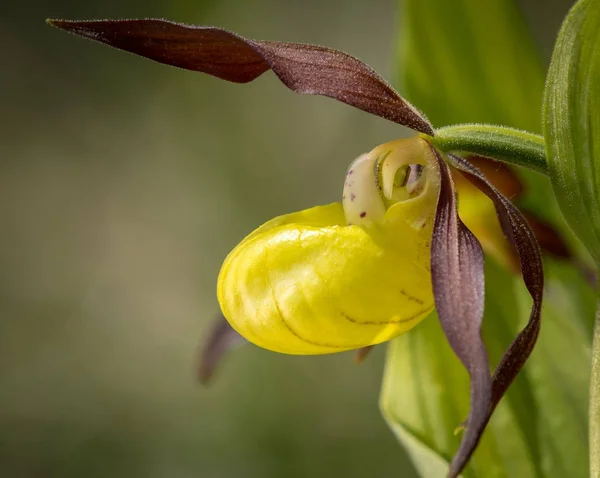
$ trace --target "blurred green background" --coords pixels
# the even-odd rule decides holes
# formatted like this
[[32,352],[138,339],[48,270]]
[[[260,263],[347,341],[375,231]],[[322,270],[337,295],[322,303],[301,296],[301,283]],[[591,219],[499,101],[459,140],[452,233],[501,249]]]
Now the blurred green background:
[[[0,15],[1,64],[0,199],[0,477],[318,477],[413,476],[409,463],[381,417],[377,406],[385,347],[379,347],[362,366],[354,366],[351,354],[317,357],[293,357],[274,354],[249,346],[232,353],[209,389],[200,386],[194,377],[199,346],[217,309],[215,281],[223,257],[247,233],[272,216],[339,199],[346,166],[354,157],[405,133],[400,127],[324,98],[298,96],[285,89],[269,74],[249,85],[233,85],[200,74],[173,69],[67,35],[44,24],[45,17],[74,18],[164,17],[188,23],[219,25],[253,38],[326,44],[359,57],[390,79],[399,6],[391,0],[308,1],[172,0],[81,2],[36,0],[7,6]],[[545,57],[549,58],[557,28],[571,1],[522,0],[523,10]]]

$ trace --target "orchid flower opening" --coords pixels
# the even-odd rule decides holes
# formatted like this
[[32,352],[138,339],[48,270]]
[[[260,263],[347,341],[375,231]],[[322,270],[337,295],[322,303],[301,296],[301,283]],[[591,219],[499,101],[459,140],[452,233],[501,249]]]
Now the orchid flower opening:
[[[435,308],[448,341],[470,375],[470,409],[458,449],[451,463],[448,476],[457,477],[470,458],[496,406],[528,358],[539,334],[543,286],[542,258],[536,237],[525,217],[466,156],[456,151],[441,151],[436,145],[436,128],[373,70],[351,55],[322,47],[302,44],[251,40],[219,28],[189,26],[161,20],[49,21],[53,26],[166,64],[209,74],[234,83],[251,82],[270,69],[291,91],[326,96],[416,131],[416,137],[388,142],[359,157],[349,166],[339,202],[273,218],[246,237],[226,258],[218,279],[218,298],[221,310],[231,327],[220,325],[213,343],[222,348],[227,340],[238,340],[236,332],[257,345],[278,352],[294,354],[319,354],[358,349],[363,356],[369,347],[411,330]],[[501,229],[533,301],[529,322],[508,347],[492,373],[481,331],[484,306],[484,254],[479,240],[460,219],[455,174],[492,199]]]

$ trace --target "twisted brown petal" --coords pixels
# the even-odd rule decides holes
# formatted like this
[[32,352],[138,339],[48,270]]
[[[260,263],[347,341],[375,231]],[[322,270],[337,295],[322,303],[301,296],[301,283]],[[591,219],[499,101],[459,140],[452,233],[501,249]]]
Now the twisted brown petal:
[[210,333],[202,348],[198,372],[198,377],[201,383],[207,384],[214,374],[216,369],[221,362],[224,356],[232,349],[247,342],[246,340],[233,329],[221,314],[215,320],[212,325]]
[[481,335],[481,327],[484,304],[484,260],[481,246],[473,234],[467,229],[458,216],[456,194],[449,167],[433,147],[440,170],[441,182],[431,246],[431,273],[436,307],[440,322],[450,345],[469,373],[471,385],[470,400],[470,409],[462,442],[450,465],[449,477],[456,477],[465,466],[478,443],[487,423],[492,400],[492,384],[487,353]]
[[433,128],[421,113],[404,99],[372,69],[357,59],[342,52],[318,46],[293,43],[258,41],[250,40],[220,28],[192,26],[156,19],[135,20],[102,20],[82,21],[48,20],[51,25],[99,42],[149,58],[158,62],[190,70],[203,72],[222,79],[238,83],[250,82],[271,69],[287,87],[298,93],[326,96],[429,135],[433,135]]
[[527,221],[520,211],[493,186],[478,169],[462,158],[454,155],[449,155],[452,165],[463,172],[472,182],[494,202],[501,225],[506,236],[518,252],[520,259],[522,275],[526,286],[533,300],[533,304],[528,323],[512,343],[504,354],[493,376],[493,395],[488,417],[492,414],[494,409],[532,352],[540,330],[544,279],[541,252],[533,232]]

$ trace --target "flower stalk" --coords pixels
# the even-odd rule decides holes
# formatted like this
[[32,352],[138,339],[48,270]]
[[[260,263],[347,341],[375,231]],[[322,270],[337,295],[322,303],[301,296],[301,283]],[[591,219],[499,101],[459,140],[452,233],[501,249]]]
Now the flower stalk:
[[546,175],[548,174],[546,159],[545,145],[543,136],[538,135],[525,131],[502,126],[483,124],[458,124],[437,129],[431,141],[438,149],[446,153],[469,153],[494,159],[515,165],[525,167]]

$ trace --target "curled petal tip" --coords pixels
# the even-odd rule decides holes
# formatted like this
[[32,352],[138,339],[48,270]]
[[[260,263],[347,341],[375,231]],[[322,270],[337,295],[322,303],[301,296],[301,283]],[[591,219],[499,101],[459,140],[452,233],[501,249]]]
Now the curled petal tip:
[[246,342],[230,325],[224,316],[220,315],[213,323],[208,337],[202,346],[198,370],[198,379],[202,385],[207,385],[213,377],[216,370],[221,363],[224,357],[229,351]]

